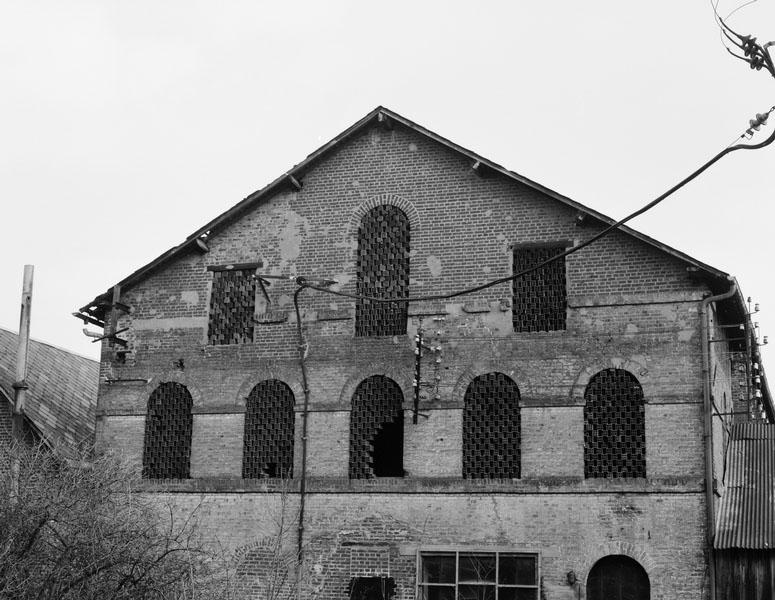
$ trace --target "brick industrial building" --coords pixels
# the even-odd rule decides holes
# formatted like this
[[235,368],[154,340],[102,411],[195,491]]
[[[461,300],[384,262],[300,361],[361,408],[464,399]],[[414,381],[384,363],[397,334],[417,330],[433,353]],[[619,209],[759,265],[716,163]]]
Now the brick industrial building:
[[[730,276],[627,227],[525,276],[454,298],[454,292],[511,275],[579,244],[614,221],[493,163],[384,108],[377,108],[308,158],[82,308],[83,320],[105,327],[97,415],[97,443],[123,451],[147,478],[143,491],[187,509],[200,506],[203,532],[235,554],[241,589],[264,597],[279,548],[303,555],[302,598],[528,599],[603,598],[702,599],[710,595],[713,514],[721,489],[726,427],[731,421],[774,417],[745,300]],[[328,292],[375,297],[425,297],[413,303],[380,303]],[[278,541],[278,514],[292,514],[292,532]],[[317,286],[296,296],[296,276]]]

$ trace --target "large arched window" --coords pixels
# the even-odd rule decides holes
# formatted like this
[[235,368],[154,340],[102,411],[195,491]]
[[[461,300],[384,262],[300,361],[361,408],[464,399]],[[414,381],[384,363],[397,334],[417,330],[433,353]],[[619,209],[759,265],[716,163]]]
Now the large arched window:
[[246,400],[242,474],[243,478],[260,478],[267,477],[288,478],[292,477],[295,415],[294,411],[295,397],[290,387],[281,381],[272,379],[260,382],[252,390]]
[[391,379],[381,375],[375,375],[364,380],[357,387],[353,395],[350,422],[350,443],[349,478],[354,479],[381,477],[403,477],[403,446],[404,432],[403,393],[397,383]]
[[167,382],[159,385],[152,393],[148,401],[145,429],[143,460],[143,478],[170,478],[182,479],[190,477],[190,462],[192,427],[192,397],[186,386],[175,382]]
[[464,399],[463,428],[463,478],[520,478],[520,396],[518,387],[514,381],[502,373],[493,372],[476,377],[467,388]]
[[584,458],[586,478],[629,478],[646,477],[645,437],[645,412],[643,391],[636,377],[626,370],[612,368],[601,371],[592,377],[584,392]]
[[587,600],[650,600],[650,582],[647,574],[641,565],[633,559],[623,555],[609,555],[596,562],[589,574],[587,581]]
[[[391,205],[380,205],[370,210],[363,216],[358,231],[358,246],[356,291],[358,295],[382,298],[407,296],[409,289],[410,226],[408,216],[400,209]],[[406,333],[407,304],[378,302],[358,299],[356,303],[356,315],[355,326],[356,336],[377,336],[400,335]]]

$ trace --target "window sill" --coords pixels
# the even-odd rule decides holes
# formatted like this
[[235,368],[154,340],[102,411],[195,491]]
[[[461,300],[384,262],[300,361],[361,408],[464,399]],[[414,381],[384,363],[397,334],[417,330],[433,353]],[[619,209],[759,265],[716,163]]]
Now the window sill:
[[[307,477],[307,493],[330,494],[372,494],[376,493],[393,494],[494,494],[517,495],[554,494],[596,494],[623,493],[642,494],[655,493],[674,494],[703,492],[704,484],[702,477],[615,479],[548,478],[502,480],[447,478],[384,478],[351,480],[347,478],[325,477]],[[298,493],[300,480],[220,478],[208,477],[182,480],[169,479],[145,480],[135,489],[141,492],[166,493]]]

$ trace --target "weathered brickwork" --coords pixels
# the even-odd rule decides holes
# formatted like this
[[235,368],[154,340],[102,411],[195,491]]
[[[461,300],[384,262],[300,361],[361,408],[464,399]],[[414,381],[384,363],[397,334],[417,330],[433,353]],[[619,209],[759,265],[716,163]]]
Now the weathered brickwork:
[[[442,548],[511,549],[520,552],[540,552],[542,588],[547,598],[571,598],[565,575],[572,569],[583,582],[596,560],[615,553],[629,555],[642,565],[650,578],[652,600],[703,599],[704,561],[702,554],[703,495],[696,493],[567,493],[563,491],[521,495],[474,492],[469,494],[422,493],[413,495],[366,493],[357,494],[313,493],[307,498],[307,597],[342,598],[352,576],[389,576],[395,578],[399,599],[415,600],[415,567],[418,551]],[[295,498],[269,493],[241,494],[154,494],[160,502],[172,501],[182,513],[198,508],[205,538],[215,540],[242,557],[258,545],[274,538],[267,523],[277,521],[279,515],[296,510]],[[270,560],[266,553],[255,552],[247,559],[254,562]],[[292,539],[284,549],[293,549]]]
[[0,404],[0,447],[6,448],[10,444],[11,440],[12,407],[9,402],[1,401]]
[[12,413],[13,409],[10,403],[6,402],[4,398],[0,398],[0,475],[6,473],[9,468],[9,463],[6,452],[10,447],[12,436]]
[[[312,599],[344,598],[352,577],[393,577],[398,599],[415,599],[417,553],[428,548],[496,548],[538,553],[544,599],[571,598],[565,574],[572,569],[582,583],[597,559],[622,553],[638,561],[650,576],[653,599],[704,598],[705,583],[700,302],[707,289],[681,259],[623,233],[616,233],[565,259],[565,321],[551,331],[515,332],[510,282],[459,298],[409,304],[405,335],[356,335],[355,301],[306,289],[299,297],[309,389],[304,583]],[[267,289],[271,304],[257,290],[252,343],[207,343],[214,266],[262,262],[259,274],[336,279],[335,291],[357,292],[359,223],[371,209],[386,203],[401,210],[410,224],[409,287],[411,295],[441,295],[513,273],[514,247],[532,244],[572,247],[601,230],[595,221],[578,224],[576,210],[522,184],[493,173],[475,174],[469,159],[406,127],[372,127],[353,136],[303,173],[301,190],[288,188],[255,205],[207,238],[208,253],[191,252],[122,291],[121,301],[133,309],[118,319],[131,350],[122,362],[108,343],[103,346],[97,434],[98,444],[120,450],[140,468],[149,397],[163,383],[183,384],[192,396],[190,481],[147,481],[144,491],[186,510],[202,504],[201,528],[212,540],[235,552],[242,589],[248,597],[265,584],[277,510],[296,514],[301,467],[304,394],[291,281],[272,279]],[[625,370],[642,388],[646,477],[584,478],[585,391],[597,373]],[[514,479],[463,479],[464,398],[473,380],[492,373],[505,375],[518,389],[520,440]],[[263,380],[283,381],[294,394],[293,480],[242,479],[246,397]],[[374,377],[392,380],[403,395],[403,444],[389,450],[400,454],[404,477],[373,478],[368,452],[382,430],[379,422],[357,439],[362,479],[350,478],[353,397],[362,381]],[[423,357],[423,374],[438,375],[433,394],[424,394],[414,423],[415,334],[421,326],[442,348]],[[733,376],[719,355],[714,397],[727,393]],[[295,528],[283,547],[294,552]]]

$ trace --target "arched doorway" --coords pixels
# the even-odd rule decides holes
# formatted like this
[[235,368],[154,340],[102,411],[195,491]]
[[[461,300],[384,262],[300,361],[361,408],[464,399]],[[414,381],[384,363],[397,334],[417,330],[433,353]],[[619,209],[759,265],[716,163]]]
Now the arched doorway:
[[601,559],[592,567],[587,580],[587,600],[650,600],[650,585],[648,575],[640,564],[632,558],[622,555],[610,555]]

